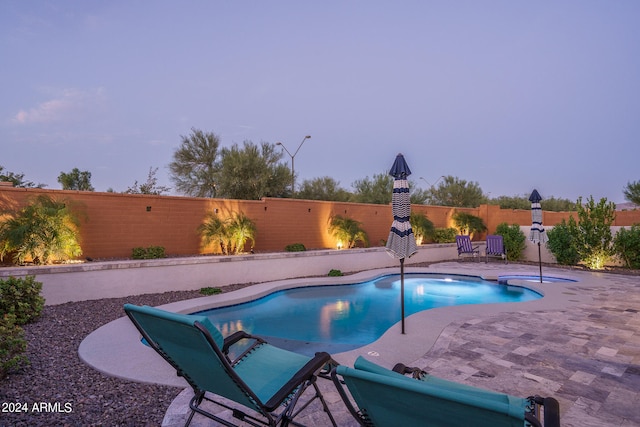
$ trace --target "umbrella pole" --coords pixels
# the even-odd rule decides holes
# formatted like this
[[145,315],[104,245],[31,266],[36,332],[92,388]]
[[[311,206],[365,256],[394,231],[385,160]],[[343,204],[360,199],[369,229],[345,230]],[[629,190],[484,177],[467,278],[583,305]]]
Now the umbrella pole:
[[540,281],[541,284],[543,282],[542,277],[542,271],[541,254],[541,242],[538,242],[539,263]]
[[400,259],[401,281],[401,333],[405,335],[405,309],[404,286],[404,258]]

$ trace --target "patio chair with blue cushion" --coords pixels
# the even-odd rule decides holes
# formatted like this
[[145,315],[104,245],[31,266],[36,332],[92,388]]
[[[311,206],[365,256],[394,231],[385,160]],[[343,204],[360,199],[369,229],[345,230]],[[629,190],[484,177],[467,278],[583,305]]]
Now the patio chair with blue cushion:
[[487,263],[490,256],[502,258],[507,264],[507,254],[506,249],[502,235],[487,235],[486,240],[486,261]]
[[479,260],[479,246],[473,246],[470,239],[470,236],[466,235],[457,235],[456,238],[457,247],[458,255],[458,259],[459,261],[463,255],[469,255]]
[[[449,381],[429,375],[424,375],[418,380],[379,366],[359,356],[353,367],[338,366],[333,369],[331,375],[340,395],[351,413],[362,426],[376,427],[415,426],[454,427],[463,426],[486,427],[511,427],[515,426],[556,427],[560,425],[558,404],[555,399],[536,396],[520,398]],[[543,406],[543,418],[540,417],[540,406]],[[404,369],[404,365],[396,365]]]
[[[176,369],[178,375],[182,376],[194,390],[194,396],[190,402],[191,413],[185,425],[189,425],[196,412],[227,426],[235,426],[229,420],[223,419],[204,409],[201,405],[205,400],[231,410],[233,417],[255,426],[302,425],[292,420],[317,398],[321,403],[332,425],[336,424],[316,383],[317,376],[333,362],[330,355],[324,352],[318,353],[312,358],[272,346],[261,339],[240,331],[225,338],[206,316],[171,313],[157,308],[126,304],[123,309],[149,345]],[[315,391],[315,395],[302,404],[300,408],[294,408],[300,397],[310,385]],[[234,403],[220,401],[220,397],[228,399]]]

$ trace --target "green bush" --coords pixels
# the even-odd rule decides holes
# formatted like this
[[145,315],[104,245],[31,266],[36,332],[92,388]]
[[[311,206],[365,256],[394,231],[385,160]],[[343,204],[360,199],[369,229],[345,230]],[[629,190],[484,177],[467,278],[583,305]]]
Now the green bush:
[[548,238],[547,247],[555,257],[558,264],[565,265],[577,265],[580,259],[576,246],[574,233],[576,232],[576,224],[571,216],[568,223],[563,219],[561,223],[555,226],[547,232]]
[[614,249],[615,253],[624,263],[627,268],[636,269],[640,269],[640,224],[634,224],[630,229],[622,228],[616,233],[614,240]]
[[162,246],[150,246],[146,248],[142,247],[136,247],[132,249],[132,259],[157,259],[165,257],[165,248]]
[[295,244],[290,244],[285,247],[285,251],[290,252],[297,252],[306,251],[306,247],[301,243],[293,243]]
[[496,234],[502,236],[507,253],[507,259],[510,261],[515,261],[520,259],[525,248],[526,235],[521,230],[519,225],[515,224],[510,226],[506,223],[502,223],[497,226]]
[[334,277],[339,276],[343,276],[343,274],[340,270],[336,269],[331,269],[328,274],[328,276]]
[[16,315],[9,313],[5,313],[0,319],[0,379],[4,378],[8,373],[24,365],[28,364],[28,360],[24,353],[27,345],[22,328],[16,324]]
[[578,218],[576,238],[576,247],[581,260],[588,267],[592,269],[602,269],[613,255],[613,237],[611,231],[611,227],[615,218],[615,204],[611,202],[607,202],[607,198],[601,198],[597,204],[594,200],[592,195],[583,206],[582,202],[582,198],[579,198],[576,205]]
[[455,238],[458,232],[455,228],[435,228],[433,238],[434,243],[451,243],[455,242]]
[[210,287],[205,287],[200,289],[200,293],[204,295],[213,295],[222,293],[222,291],[220,288]]
[[25,324],[37,318],[43,309],[45,300],[40,294],[42,287],[42,283],[35,281],[35,276],[26,276],[23,278],[10,277],[4,280],[0,280],[0,313],[7,313],[15,316],[15,323],[19,325]]

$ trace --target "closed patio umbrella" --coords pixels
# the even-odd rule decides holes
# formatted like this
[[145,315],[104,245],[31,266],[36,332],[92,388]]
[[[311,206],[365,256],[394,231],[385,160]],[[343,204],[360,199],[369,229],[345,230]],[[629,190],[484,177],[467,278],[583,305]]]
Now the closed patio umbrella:
[[542,284],[542,274],[541,251],[541,243],[547,242],[548,238],[542,223],[542,211],[540,203],[542,198],[535,188],[528,199],[532,203],[531,207],[532,217],[532,225],[529,236],[529,240],[537,244],[538,246],[540,281]]
[[392,198],[392,206],[393,220],[386,246],[388,253],[395,258],[400,259],[401,287],[401,310],[402,334],[405,334],[404,311],[404,260],[417,252],[417,246],[410,222],[410,197],[407,177],[412,174],[402,154],[398,154],[391,168],[389,174],[394,177],[394,184]]

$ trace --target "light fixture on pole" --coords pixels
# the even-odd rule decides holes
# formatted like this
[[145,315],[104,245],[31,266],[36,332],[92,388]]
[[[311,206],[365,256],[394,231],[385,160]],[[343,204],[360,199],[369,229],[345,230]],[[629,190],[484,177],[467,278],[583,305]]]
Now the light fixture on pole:
[[310,139],[312,137],[310,135],[306,135],[301,142],[296,150],[292,155],[282,142],[277,142],[276,145],[282,146],[282,147],[291,158],[291,165],[292,185],[292,197],[295,193],[295,176],[294,161],[295,157],[302,146],[306,140],[306,139]]

